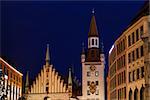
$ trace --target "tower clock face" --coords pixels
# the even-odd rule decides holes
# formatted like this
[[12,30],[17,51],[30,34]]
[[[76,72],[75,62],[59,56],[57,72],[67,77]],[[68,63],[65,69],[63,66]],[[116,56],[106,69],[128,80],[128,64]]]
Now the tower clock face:
[[90,87],[90,91],[93,95],[96,91],[96,86],[95,82],[92,81],[90,84],[90,85],[89,89]]
[[91,71],[95,71],[96,69],[97,68],[93,65],[91,65],[90,68]]

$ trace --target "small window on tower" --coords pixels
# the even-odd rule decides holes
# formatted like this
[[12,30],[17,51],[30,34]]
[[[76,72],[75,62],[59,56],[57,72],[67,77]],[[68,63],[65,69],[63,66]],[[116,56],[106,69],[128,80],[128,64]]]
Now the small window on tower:
[[95,73],[96,78],[97,77],[99,76],[99,72],[97,70]]
[[90,76],[90,72],[87,72],[87,76],[89,77]]
[[95,39],[95,43],[97,46],[97,39]]
[[92,45],[94,45],[94,39],[92,39]]

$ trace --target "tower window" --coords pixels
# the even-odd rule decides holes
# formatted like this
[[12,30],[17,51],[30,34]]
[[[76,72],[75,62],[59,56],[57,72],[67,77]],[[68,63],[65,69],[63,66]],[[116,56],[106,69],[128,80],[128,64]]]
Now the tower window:
[[96,38],[95,43],[97,46],[97,40]]
[[97,70],[95,73],[96,78],[97,77],[99,76],[99,72]]
[[89,40],[89,47],[90,45],[90,38]]
[[96,81],[96,85],[98,85],[98,81]]
[[94,45],[94,39],[92,39],[92,45]]
[[90,72],[87,72],[87,76],[89,77],[90,76]]

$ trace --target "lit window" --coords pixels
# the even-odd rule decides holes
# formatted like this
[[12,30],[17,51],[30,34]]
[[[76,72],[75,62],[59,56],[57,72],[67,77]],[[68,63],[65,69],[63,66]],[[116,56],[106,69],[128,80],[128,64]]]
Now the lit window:
[[96,77],[100,76],[99,75],[99,71],[96,71],[95,74]]

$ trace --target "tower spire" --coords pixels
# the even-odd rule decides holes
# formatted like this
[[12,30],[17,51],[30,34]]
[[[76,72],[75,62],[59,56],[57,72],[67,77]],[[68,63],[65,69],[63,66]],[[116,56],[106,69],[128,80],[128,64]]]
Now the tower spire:
[[28,93],[29,89],[29,71],[27,71],[26,78],[25,89],[25,93]]
[[69,74],[68,81],[68,85],[72,85],[72,77],[71,72],[72,74],[71,68],[69,68]]
[[70,98],[72,95],[72,74],[71,76],[72,72],[71,68],[69,68],[69,72],[68,81],[68,90]]
[[82,44],[82,54],[85,54],[85,46],[83,41]]
[[47,44],[46,57],[45,62],[46,60],[46,65],[49,65],[50,59],[49,48],[49,44]]
[[98,37],[98,32],[96,22],[95,15],[95,11],[93,7],[92,12],[92,17],[90,25],[89,34],[88,32],[88,37],[94,37],[92,36],[97,37]]

